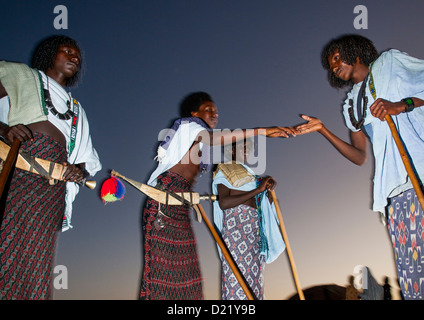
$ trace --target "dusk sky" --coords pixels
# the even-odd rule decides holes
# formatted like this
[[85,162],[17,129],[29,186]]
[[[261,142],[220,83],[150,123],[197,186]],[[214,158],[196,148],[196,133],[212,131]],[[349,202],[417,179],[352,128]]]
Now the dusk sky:
[[[64,265],[68,271],[68,289],[55,290],[54,298],[58,300],[83,299],[137,299],[143,259],[141,216],[145,196],[126,183],[127,193],[122,201],[104,205],[99,196],[101,184],[113,169],[132,179],[145,183],[157,164],[155,160],[158,133],[178,117],[178,106],[183,97],[194,91],[205,91],[211,94],[219,110],[219,130],[268,126],[292,126],[302,123],[301,114],[319,117],[329,129],[347,141],[349,136],[340,110],[347,91],[330,88],[320,62],[320,51],[329,40],[347,33],[356,33],[371,39],[379,51],[395,48],[424,59],[424,43],[422,39],[424,2],[420,0],[378,0],[366,1],[302,0],[292,1],[270,0],[202,0],[38,1],[16,0],[2,2],[0,59],[28,63],[35,46],[41,39],[54,34],[64,34],[76,39],[84,51],[84,75],[78,87],[70,89],[88,115],[93,142],[104,168],[94,177],[98,187],[93,191],[83,187],[74,203],[72,229],[60,234],[55,265]],[[370,152],[366,165],[359,167],[346,160],[318,133],[287,139],[266,139],[266,174],[274,177],[279,184],[276,190],[302,287],[326,284],[347,285],[349,277],[359,265],[367,266],[379,283],[389,276],[393,296],[398,297],[398,287],[391,243],[378,214],[371,210],[372,192],[373,158]],[[214,241],[205,224],[197,222],[193,213],[192,222],[195,230],[206,299],[220,299],[220,262]],[[287,254],[265,267],[265,299],[284,300],[296,293]],[[67,29],[56,29],[54,22],[59,14],[53,11],[58,4],[67,8]],[[194,190],[200,193],[211,193],[211,175],[198,177]],[[354,9],[362,4],[364,19],[358,22]],[[202,202],[206,212],[212,220],[212,203]]]

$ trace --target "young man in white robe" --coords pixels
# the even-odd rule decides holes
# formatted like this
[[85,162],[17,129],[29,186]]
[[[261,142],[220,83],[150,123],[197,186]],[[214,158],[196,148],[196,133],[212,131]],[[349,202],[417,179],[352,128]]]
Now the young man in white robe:
[[309,122],[296,128],[302,133],[318,131],[344,156],[357,165],[361,165],[366,161],[367,147],[367,140],[371,140],[375,162],[373,197],[373,210],[381,213],[386,221],[391,239],[393,243],[399,281],[404,299],[424,299],[424,293],[424,223],[423,210],[418,201],[417,196],[400,155],[388,124],[385,120],[386,114],[391,116],[401,137],[416,175],[421,185],[424,177],[424,95],[424,61],[394,49],[386,51],[379,55],[373,43],[368,39],[358,35],[345,35],[331,41],[327,44],[322,53],[322,65],[327,70],[330,85],[336,88],[352,86],[352,90],[348,93],[343,108],[345,122],[350,131],[351,143],[345,142],[330,131],[319,119],[306,116],[301,116]]

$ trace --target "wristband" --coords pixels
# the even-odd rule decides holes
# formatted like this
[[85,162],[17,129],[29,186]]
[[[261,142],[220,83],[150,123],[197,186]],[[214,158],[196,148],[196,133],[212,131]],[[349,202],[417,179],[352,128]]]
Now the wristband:
[[403,111],[404,113],[411,112],[415,107],[414,102],[412,98],[405,98],[401,100],[405,103],[405,110]]

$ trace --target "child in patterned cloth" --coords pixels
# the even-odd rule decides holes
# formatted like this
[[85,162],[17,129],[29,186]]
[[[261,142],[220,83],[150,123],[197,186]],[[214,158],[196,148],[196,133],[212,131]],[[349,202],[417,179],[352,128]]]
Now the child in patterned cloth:
[[[278,220],[274,206],[267,190],[273,190],[276,186],[276,181],[271,177],[258,178],[250,168],[244,165],[252,149],[253,143],[250,139],[234,143],[231,148],[232,162],[219,164],[215,172],[212,187],[214,194],[218,195],[219,201],[214,203],[214,220],[231,255],[250,287],[251,291],[257,299],[262,300],[264,296],[264,270],[265,264],[274,261],[285,248],[285,245],[278,227]],[[228,263],[219,251],[222,262],[222,285],[221,292],[223,300],[246,300],[247,298],[241,286],[235,277]]]

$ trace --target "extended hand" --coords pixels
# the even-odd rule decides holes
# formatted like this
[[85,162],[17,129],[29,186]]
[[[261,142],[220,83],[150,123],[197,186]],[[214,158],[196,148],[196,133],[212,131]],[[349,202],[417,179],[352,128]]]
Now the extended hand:
[[294,128],[298,133],[299,134],[305,134],[318,131],[322,129],[323,129],[324,126],[320,119],[303,115],[301,117],[308,122],[304,124],[298,126]]
[[266,136],[269,137],[280,137],[289,138],[289,135],[295,137],[298,132],[293,128],[291,127],[272,127],[270,128],[266,128]]

